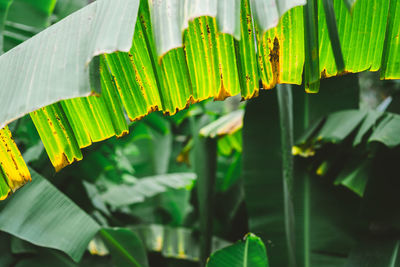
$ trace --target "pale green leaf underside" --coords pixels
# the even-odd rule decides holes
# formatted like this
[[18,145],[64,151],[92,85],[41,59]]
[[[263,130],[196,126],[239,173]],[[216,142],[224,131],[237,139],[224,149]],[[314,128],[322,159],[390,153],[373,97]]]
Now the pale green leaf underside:
[[[189,22],[198,17],[204,16],[208,16],[216,18],[219,32],[229,34],[240,40],[240,12],[241,7],[240,0],[183,0],[164,0],[160,1],[154,0],[149,0],[152,22],[154,29],[157,52],[160,57],[173,48],[183,47],[182,32],[188,28]],[[307,0],[286,0],[282,1],[274,0],[250,0],[251,8],[256,22],[263,33],[277,25],[281,16],[293,7],[304,5]]]
[[278,25],[280,17],[292,8],[299,6],[305,5],[307,1],[305,0],[251,0],[251,6],[254,18],[256,22],[262,33],[264,33],[268,30]]
[[8,123],[43,106],[49,105],[60,100],[90,95],[95,86],[90,84],[89,73],[89,65],[93,57],[105,53],[110,53],[116,51],[128,51],[131,47],[139,0],[118,0],[112,1],[100,0],[82,9],[68,17],[60,23],[54,25],[0,57],[0,105],[3,109],[0,113],[0,128],[4,127]]

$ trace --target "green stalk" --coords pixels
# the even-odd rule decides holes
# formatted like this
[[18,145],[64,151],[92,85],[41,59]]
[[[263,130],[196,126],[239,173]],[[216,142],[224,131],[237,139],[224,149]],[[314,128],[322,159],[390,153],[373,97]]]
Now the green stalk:
[[277,85],[277,94],[279,110],[280,128],[282,156],[282,167],[283,189],[284,204],[285,230],[289,261],[289,266],[296,266],[295,251],[295,220],[293,204],[293,163],[292,148],[294,144],[293,129],[293,102],[291,85]]
[[212,249],[213,214],[214,194],[217,166],[217,139],[199,137],[196,144],[195,167],[198,179],[197,182],[197,190],[200,218],[200,230],[201,234],[200,249],[200,260],[201,266],[206,266],[207,259],[211,253]]

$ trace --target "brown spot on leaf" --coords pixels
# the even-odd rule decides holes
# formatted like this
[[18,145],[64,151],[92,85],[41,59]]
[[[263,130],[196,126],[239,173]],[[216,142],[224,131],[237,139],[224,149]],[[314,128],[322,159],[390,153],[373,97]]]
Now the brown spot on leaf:
[[279,83],[280,61],[279,63],[279,59],[280,47],[279,41],[277,37],[275,37],[274,40],[273,44],[273,48],[271,49],[270,50],[269,61],[270,59],[272,69],[273,77],[273,84],[275,84]]

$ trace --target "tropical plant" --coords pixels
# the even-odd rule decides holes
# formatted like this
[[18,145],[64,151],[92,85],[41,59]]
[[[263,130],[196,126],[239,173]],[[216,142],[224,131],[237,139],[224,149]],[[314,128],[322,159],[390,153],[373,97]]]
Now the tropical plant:
[[[0,204],[0,225],[2,244],[1,265],[32,266],[93,266],[191,266],[199,262],[203,266],[364,266],[396,266],[398,253],[396,191],[395,164],[399,142],[396,138],[397,115],[359,110],[359,88],[357,76],[348,73],[380,70],[380,79],[399,79],[400,2],[396,0],[301,0],[279,1],[247,0],[218,1],[154,0],[98,0],[88,5],[84,0],[0,0],[0,49],[5,51],[0,61],[0,199],[4,200],[27,182],[33,181]],[[397,112],[396,94],[388,111]],[[383,169],[390,173],[383,181],[378,178]],[[238,95],[223,102],[211,102],[206,99],[222,100]],[[85,154],[85,160],[58,172],[74,162],[82,160]],[[238,103],[240,98],[247,101],[246,105]]]

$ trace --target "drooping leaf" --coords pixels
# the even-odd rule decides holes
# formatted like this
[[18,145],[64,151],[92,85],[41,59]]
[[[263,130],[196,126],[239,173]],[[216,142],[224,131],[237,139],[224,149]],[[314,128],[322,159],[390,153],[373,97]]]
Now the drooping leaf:
[[[38,35],[5,54],[0,59],[1,79],[0,88],[8,88],[8,90],[1,90],[1,106],[8,112],[2,112],[0,116],[0,127],[25,114],[63,99],[90,95],[92,90],[99,89],[89,80],[90,75],[89,64],[92,58],[100,54],[117,50],[124,51],[129,51],[133,35],[133,25],[135,24],[138,7],[138,1],[133,0],[125,1],[106,1],[102,0],[92,4],[75,13],[59,23],[45,30]],[[16,70],[20,70],[11,74],[11,79],[7,70]],[[51,75],[47,70],[50,65]],[[18,98],[13,98],[12,95],[18,95]],[[43,49],[39,54],[37,50]],[[113,12],[117,9],[121,12]]]
[[[381,1],[358,0],[355,3],[352,13],[349,12],[344,1],[334,1],[334,12],[335,12],[341,48],[343,54],[345,66],[345,71],[353,73],[360,72],[365,70],[376,71],[380,68],[386,69],[384,65],[381,65],[383,50],[387,37],[385,37],[389,6],[389,1],[385,0]],[[322,77],[330,77],[338,74],[331,43],[328,27],[325,20],[320,20],[319,31],[319,45],[320,69]]]
[[268,267],[269,265],[265,246],[261,239],[252,234],[248,234],[243,241],[241,241],[231,246],[227,247],[212,254],[206,266],[209,267],[244,267],[248,266],[257,267]]
[[80,260],[89,242],[100,228],[99,225],[69,199],[45,179],[31,169],[32,181],[31,185],[22,189],[13,198],[6,201],[1,205],[0,221],[0,230],[11,234],[37,245],[57,249],[63,251],[75,261]]
[[[336,67],[338,69],[338,73],[342,73],[345,69],[345,65],[341,48],[338,31],[335,12],[333,5],[334,2],[331,0],[322,0],[323,9],[323,13],[319,4],[318,15],[319,19],[323,19],[325,15],[325,17],[330,40],[331,42],[331,46],[333,51]],[[320,31],[322,27],[319,27]]]
[[400,43],[399,39],[400,29],[399,31],[400,25],[400,3],[397,1],[390,1],[389,13],[388,18],[388,22],[386,30],[386,38],[384,46],[382,61],[381,79],[398,79],[400,75],[399,67],[400,61]]
[[[261,16],[266,9],[260,8],[252,11],[257,13],[252,14],[247,1],[232,4],[225,2],[210,1],[203,5],[199,2],[191,2],[187,5],[186,16],[184,2],[170,1],[158,1],[154,10],[154,2],[150,1],[150,11],[147,1],[138,1],[113,2],[113,7],[108,6],[105,0],[100,0],[50,28],[9,53],[19,55],[20,61],[4,68],[12,69],[19,64],[23,65],[22,72],[13,73],[12,79],[0,79],[10,81],[17,81],[16,84],[1,84],[6,87],[23,91],[10,90],[16,95],[31,96],[37,95],[32,93],[24,94],[26,88],[41,88],[34,102],[21,98],[17,101],[23,106],[15,109],[19,113],[3,120],[1,126],[27,112],[65,98],[88,95],[92,89],[101,87],[100,77],[106,75],[98,72],[97,59],[90,63],[92,56],[119,50],[126,51],[106,56],[102,69],[109,71],[109,85],[115,84],[112,100],[105,100],[108,112],[119,106],[117,92],[131,120],[139,119],[155,109],[161,109],[167,114],[172,114],[192,103],[210,97],[220,99],[242,92],[243,99],[257,95],[258,79],[256,70],[252,18],[268,20],[286,12],[277,23],[277,27],[269,30],[263,36],[264,29],[259,27],[262,23],[256,22],[256,32],[258,58],[257,62],[264,88],[271,88],[277,83],[296,83],[300,85],[305,57],[304,52],[304,26],[303,7],[297,7],[285,12],[291,7],[304,4],[304,1],[270,2],[276,7],[266,10],[273,15],[266,17]],[[397,16],[391,16],[390,24],[394,30],[385,32],[385,27],[389,10],[389,1],[385,0],[381,5],[376,1],[359,0],[354,7],[353,19],[347,10],[343,11],[344,5],[341,1],[335,1],[334,9],[337,16],[338,31],[346,66],[346,71],[355,72],[367,69],[377,70],[381,65],[385,39],[390,40],[389,36],[396,36]],[[44,68],[36,73],[34,66],[47,65],[54,61],[47,53],[35,53],[34,45],[46,40],[43,51],[51,50],[53,43],[49,41],[51,33],[59,29],[69,29],[68,23],[79,25],[80,21],[103,8],[109,16],[108,21],[113,21],[115,28],[121,29],[121,50],[117,44],[112,47],[102,46],[107,41],[113,42],[116,38],[117,31],[106,28],[107,34],[91,31],[102,36],[97,38],[80,39],[88,43],[88,51],[80,50],[81,45],[65,50],[76,56],[66,56],[56,60],[57,64],[66,60],[71,63],[65,66],[77,66],[68,78],[61,74],[60,68],[51,68],[48,80],[43,78],[47,72]],[[325,23],[320,23],[317,32],[321,32],[319,48],[321,59],[320,70],[323,76],[328,77],[337,73]],[[160,40],[171,32],[159,30],[163,27],[173,27],[173,39],[180,45],[159,57],[157,50],[168,38]],[[184,15],[176,13],[174,19],[164,17],[165,23],[157,22],[160,18],[153,14],[158,7],[158,12],[168,12],[159,8],[169,4],[177,10],[181,10]],[[123,121],[119,119],[111,122],[118,135],[126,133]],[[60,84],[64,88],[74,88],[79,94],[64,95],[52,88],[60,88]],[[83,30],[90,31],[90,27],[100,29],[102,22],[98,19],[85,24]],[[111,8],[121,8],[127,12],[113,18]],[[235,40],[231,33],[237,34],[240,25],[242,37],[240,41]],[[53,95],[44,101],[42,96],[50,92],[57,92],[58,96]],[[62,38],[73,39],[73,32],[71,36],[63,34],[57,41],[65,43]],[[37,61],[31,64],[20,63],[27,58],[32,58]],[[122,118],[123,114],[118,107],[117,115],[110,118]],[[125,14],[136,14],[139,7],[139,20]],[[369,19],[366,24],[361,23],[364,13]],[[88,39],[95,40],[97,46],[92,46]],[[27,102],[34,105],[21,110]],[[114,135],[110,133],[103,136],[101,140]],[[252,5],[265,4],[257,1],[252,1]],[[388,66],[395,66],[396,62],[391,61]],[[4,62],[8,61],[12,56],[6,56]],[[131,35],[135,28],[133,44]],[[26,77],[33,77],[28,84]],[[77,129],[73,133],[79,137]],[[130,8],[123,8],[125,3]],[[81,124],[88,123],[85,119]]]
[[20,152],[13,139],[11,133],[7,127],[0,130],[0,200],[4,200],[6,197],[31,180],[31,176],[29,171],[22,157]]
[[300,85],[302,82],[302,76],[305,58],[304,55],[304,34],[303,11],[304,7],[297,7],[290,10],[281,17],[278,26],[269,30],[262,36],[259,28],[256,35],[258,47],[257,46],[258,56],[258,66],[261,80],[264,89],[269,89],[274,88],[276,84],[281,83],[296,84]]

